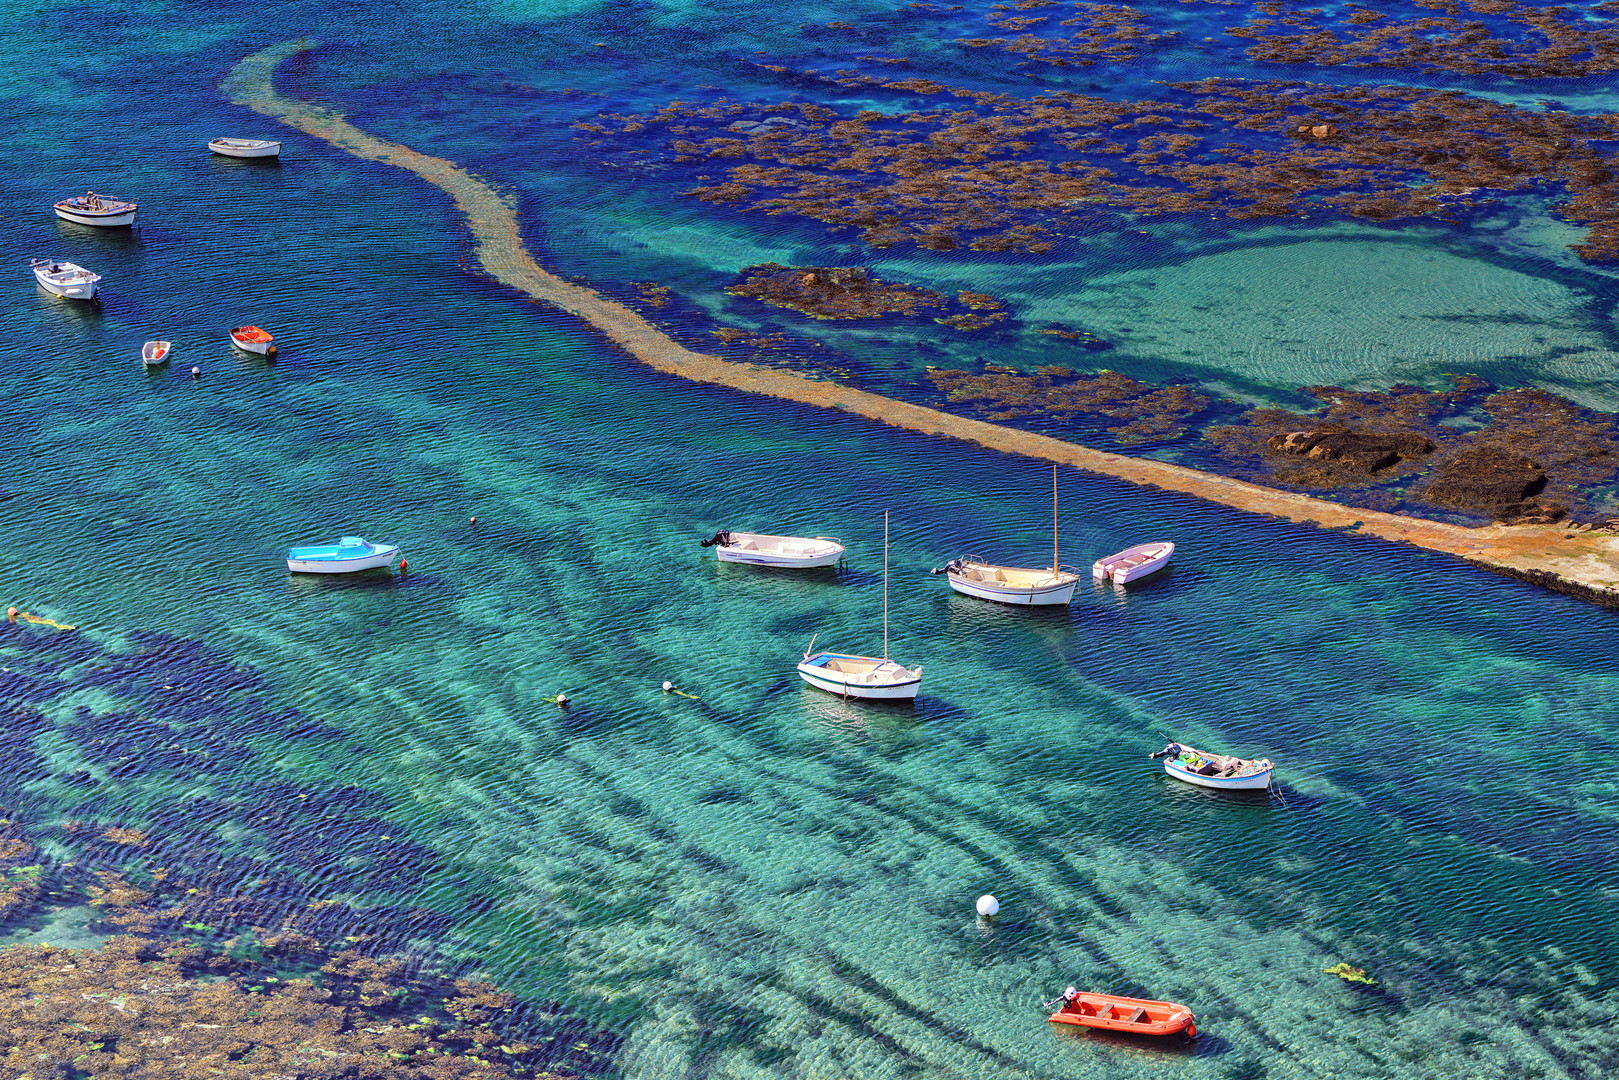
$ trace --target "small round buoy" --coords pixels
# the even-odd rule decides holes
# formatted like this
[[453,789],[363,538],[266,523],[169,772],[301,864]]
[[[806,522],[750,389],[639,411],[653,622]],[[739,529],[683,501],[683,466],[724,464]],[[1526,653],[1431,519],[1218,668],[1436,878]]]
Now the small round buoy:
[[991,917],[997,914],[1000,906],[998,900],[992,895],[986,894],[979,897],[976,903],[976,909],[979,915],[986,917]]
[[408,573],[408,561],[401,559],[399,566],[399,568],[401,575]]
[[14,606],[9,606],[7,610],[7,617],[8,621],[15,621],[19,613],[19,609]]
[[265,356],[267,360],[273,361],[278,356],[278,348],[272,344],[266,349]]
[[191,370],[191,376],[195,379],[200,377],[201,371],[199,366],[194,366]]
[[566,707],[569,703],[569,699],[565,693],[560,693],[555,697],[556,704],[560,707]]
[[469,523],[475,526],[477,523],[477,518],[474,516],[469,518]]
[[673,685],[671,681],[665,680],[662,684],[662,690],[666,692],[673,690]]

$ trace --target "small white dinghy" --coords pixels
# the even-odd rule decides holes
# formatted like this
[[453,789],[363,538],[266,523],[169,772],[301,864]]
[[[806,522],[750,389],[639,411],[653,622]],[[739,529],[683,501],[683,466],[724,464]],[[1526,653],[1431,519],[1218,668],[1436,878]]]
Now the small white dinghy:
[[1111,556],[1096,560],[1092,567],[1095,580],[1110,580],[1117,586],[1145,577],[1166,567],[1176,547],[1172,542],[1154,542],[1134,546]]
[[700,542],[700,546],[714,548],[718,561],[743,563],[780,568],[808,568],[833,566],[842,558],[846,549],[836,537],[803,538],[721,530],[713,538]]
[[1171,742],[1162,750],[1148,755],[1152,759],[1164,758],[1166,773],[1172,777],[1194,785],[1221,790],[1261,790],[1269,787],[1274,765],[1267,759],[1242,759],[1237,757],[1203,752],[1176,742]]
[[1023,568],[991,564],[975,554],[952,560],[943,567],[931,570],[933,574],[945,574],[950,587],[959,593],[1006,604],[1025,606],[1067,605],[1071,600],[1081,576],[1079,572],[1061,567],[1058,558],[1056,466],[1053,466],[1053,565],[1049,568]]
[[909,669],[889,659],[887,623],[888,609],[888,515],[885,510],[884,557],[884,603],[883,620],[884,654],[881,658],[829,652],[814,652],[814,636],[797,669],[808,685],[845,697],[882,700],[913,700],[919,693],[923,668]]
[[81,224],[103,227],[116,227],[132,225],[139,205],[135,202],[99,195],[90,191],[83,196],[77,196],[54,203],[54,210],[58,217]]
[[154,340],[146,342],[143,346],[141,356],[143,364],[150,367],[158,366],[167,363],[171,349],[171,342]]
[[75,299],[90,300],[95,298],[98,284],[102,279],[100,275],[70,262],[55,260],[31,259],[30,263],[39,285],[55,296]]
[[389,566],[400,554],[400,546],[375,544],[362,538],[349,536],[331,544],[291,548],[288,553],[287,566],[289,571],[307,573],[348,573]]
[[208,147],[213,153],[236,158],[260,158],[279,157],[281,143],[277,141],[228,137],[218,137],[209,142]]

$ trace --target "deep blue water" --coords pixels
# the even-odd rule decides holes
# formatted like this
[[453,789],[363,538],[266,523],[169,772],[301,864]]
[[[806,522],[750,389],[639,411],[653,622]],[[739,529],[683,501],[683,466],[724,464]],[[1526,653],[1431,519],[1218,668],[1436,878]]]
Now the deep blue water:
[[[51,853],[71,857],[61,823],[121,824],[183,838],[195,868],[289,877],[311,899],[424,910],[407,952],[566,1008],[623,1040],[609,1066],[623,1076],[818,1076],[1600,1076],[1619,1067],[1609,1037],[1615,995],[1614,615],[1438,556],[1068,472],[1061,477],[1064,560],[1078,563],[1150,536],[1178,542],[1178,566],[1127,596],[1086,588],[1066,614],[1013,613],[955,596],[925,570],[962,551],[1037,562],[1049,548],[1049,466],[653,374],[571,319],[481,277],[448,197],[400,171],[355,159],[224,102],[216,83],[241,55],[298,34],[324,43],[283,75],[282,90],[334,105],[367,130],[461,162],[518,196],[528,240],[545,265],[615,290],[654,280],[677,290],[677,331],[693,340],[764,316],[722,291],[742,265],[861,258],[848,234],[681,201],[672,174],[624,175],[576,152],[574,120],[715,93],[773,101],[796,93],[741,62],[751,56],[829,68],[900,53],[974,86],[1022,87],[996,58],[954,47],[970,12],[925,22],[884,7],[411,5],[377,10],[309,2],[274,7],[106,5],[104,33],[44,5],[7,42],[3,244],[17,259],[0,325],[0,599],[82,629],[0,625],[0,692],[10,710],[0,802]],[[1470,366],[1605,401],[1613,379],[1610,278],[1569,261],[1543,205],[1520,198],[1493,223],[1395,228],[1331,221],[1289,226],[1162,222],[1079,238],[1043,258],[891,254],[873,264],[937,287],[978,288],[1097,325],[1153,327],[1108,365],[1268,394],[1352,376],[1375,386]],[[857,708],[802,687],[791,667],[810,638],[853,651],[880,647],[882,511],[893,516],[890,632],[896,657],[926,667],[915,710]],[[1186,1001],[1206,1033],[1193,1052],[1052,1032],[1037,1007],[1068,984]],[[928,328],[809,326],[770,316],[895,382],[942,354],[1029,362],[1028,341],[969,346]],[[800,578],[715,564],[695,544],[720,526],[841,535],[852,548],[847,572]],[[1173,785],[1144,757],[1168,735],[1277,761],[1283,797],[1237,802]],[[412,575],[343,583],[288,578],[283,549],[343,532],[403,543]],[[1240,49],[1179,46],[1112,73],[1108,93],[1147,95],[1154,79],[1233,72]],[[139,228],[108,236],[53,220],[48,203],[89,187],[140,198]],[[70,257],[106,275],[98,306],[57,302],[34,290],[24,258]],[[1301,288],[1355,295],[1374,279],[1388,288],[1328,330],[1287,322]],[[217,133],[283,137],[279,166],[212,159],[202,145]],[[271,328],[284,348],[273,366],[232,353],[224,329],[245,321]],[[1449,318],[1467,308],[1538,321],[1541,344]],[[143,373],[138,346],[159,335],[177,346],[169,369]],[[1341,961],[1367,969],[1380,986],[1360,993],[1322,971]],[[1489,88],[1604,102],[1605,86]],[[844,41],[797,28],[860,17],[867,38]],[[1211,16],[1161,4],[1191,40]],[[973,898],[989,890],[1004,906],[993,925],[974,918]],[[1338,71],[1309,76],[1419,81],[1422,74]]]

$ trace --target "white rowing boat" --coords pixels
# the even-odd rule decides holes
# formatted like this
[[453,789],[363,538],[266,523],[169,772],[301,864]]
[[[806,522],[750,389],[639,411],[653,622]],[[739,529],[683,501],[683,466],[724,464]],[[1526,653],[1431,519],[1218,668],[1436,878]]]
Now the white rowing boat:
[[58,217],[81,224],[102,227],[132,226],[138,207],[136,202],[98,195],[90,190],[83,196],[77,196],[54,203],[54,210]]
[[803,538],[721,530],[713,538],[699,543],[704,547],[713,547],[719,561],[794,569],[833,566],[842,558],[846,549],[836,537]]
[[55,296],[75,299],[88,300],[94,299],[98,290],[98,284],[102,279],[100,275],[68,261],[32,259],[30,264],[39,285]]
[[1169,776],[1197,786],[1220,790],[1261,790],[1269,787],[1274,765],[1267,759],[1242,759],[1238,757],[1204,752],[1177,742],[1171,742],[1162,750],[1148,756],[1153,759],[1163,758],[1165,771]]
[[166,341],[155,340],[146,342],[143,346],[141,357],[144,365],[157,367],[167,362],[171,348],[171,343]]
[[1154,542],[1134,546],[1111,556],[1096,560],[1093,564],[1093,577],[1097,580],[1110,580],[1117,585],[1140,579],[1167,567],[1176,546],[1171,542]]
[[890,659],[888,653],[888,514],[885,510],[883,621],[884,654],[882,658],[829,652],[814,652],[814,636],[797,669],[804,681],[814,687],[845,697],[880,700],[913,700],[920,691],[922,668],[910,669]]
[[1049,568],[1026,568],[992,564],[974,554],[952,560],[943,567],[934,569],[932,573],[946,575],[950,587],[959,593],[1006,604],[1025,606],[1067,605],[1071,600],[1082,574],[1060,566],[1058,552],[1056,467],[1053,465],[1053,565]]
[[213,153],[236,158],[263,158],[278,157],[282,146],[279,141],[225,137],[219,137],[210,141],[208,147]]
[[273,341],[273,335],[257,326],[248,325],[231,329],[229,333],[231,344],[241,350],[252,353],[272,357],[277,353]]

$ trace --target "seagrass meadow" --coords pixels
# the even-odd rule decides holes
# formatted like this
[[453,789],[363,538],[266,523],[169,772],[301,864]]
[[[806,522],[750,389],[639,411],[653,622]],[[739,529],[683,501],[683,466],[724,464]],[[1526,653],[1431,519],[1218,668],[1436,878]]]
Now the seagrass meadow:
[[[1067,611],[1010,611],[953,594],[926,570],[966,551],[1025,566],[1050,557],[1050,463],[645,366],[618,339],[489,270],[476,208],[379,153],[374,161],[244,103],[237,64],[290,41],[264,71],[279,96],[466,173],[503,199],[537,271],[637,313],[680,348],[1115,451],[1452,523],[1488,523],[1496,509],[1426,502],[1457,454],[1510,449],[1546,474],[1544,495],[1583,521],[1618,514],[1608,454],[1619,362],[1612,323],[1616,17],[1609,5],[1188,3],[959,5],[412,2],[387,7],[294,3],[21,5],[0,41],[5,248],[16,256],[0,327],[0,607],[0,811],[0,1076],[808,1078],[1592,1078],[1619,1072],[1610,1032],[1618,999],[1615,613],[1436,553],[1061,468],[1062,559],[1077,565],[1147,538],[1177,542],[1175,567],[1127,594],[1085,585]],[[915,707],[863,707],[805,688],[792,669],[804,647],[881,648],[883,511],[891,513],[889,645],[925,676]],[[1040,1006],[1067,986],[1188,1003],[1203,1034],[1191,1044],[1052,1030]],[[1277,762],[1279,794],[1240,800],[1173,784],[1146,755],[1168,737]],[[792,575],[715,562],[696,542],[721,527],[843,538],[842,571]],[[1270,449],[1272,427],[1393,436],[1394,419],[1432,447],[1368,472]],[[321,580],[285,574],[285,548],[344,534],[403,544],[411,572]],[[136,228],[105,233],[53,219],[51,201],[90,189],[140,201]],[[105,276],[99,304],[51,300],[29,281],[27,256],[70,258]],[[283,139],[278,164],[210,157],[218,134]],[[276,363],[232,353],[225,330],[251,322],[277,335]],[[145,339],[173,341],[172,365],[142,370]]]

